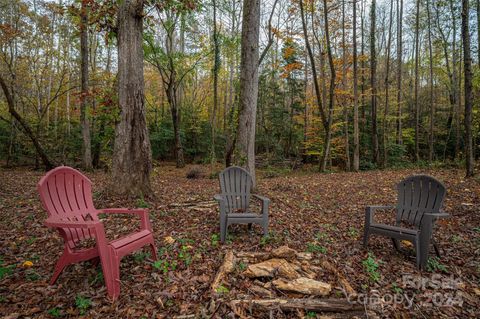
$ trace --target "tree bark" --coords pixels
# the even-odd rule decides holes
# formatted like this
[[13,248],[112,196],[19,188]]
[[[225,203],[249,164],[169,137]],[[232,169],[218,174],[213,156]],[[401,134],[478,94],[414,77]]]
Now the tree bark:
[[359,169],[359,134],[358,111],[358,76],[357,41],[357,20],[357,0],[353,0],[353,37],[352,42],[353,40],[353,90],[354,108],[353,129],[354,141],[353,164],[353,170],[357,172]]
[[370,56],[371,54],[370,63],[371,63],[370,68],[371,76],[370,80],[371,84],[371,123],[372,155],[372,160],[375,164],[379,165],[379,151],[378,140],[377,117],[377,98],[376,75],[377,62],[376,53],[376,0],[372,0],[371,9],[371,14],[370,47]]
[[143,25],[143,0],[123,0],[119,8],[118,15],[118,100],[121,111],[120,120],[116,127],[115,141],[112,168],[111,190],[119,195],[138,196],[149,196],[151,192],[150,175],[152,164],[150,142],[146,122],[146,116],[144,90],[143,59],[143,39],[142,35]]
[[472,128],[472,77],[470,45],[469,22],[469,4],[468,0],[462,0],[462,32],[464,64],[464,75],[465,113],[464,117],[465,133],[465,145],[466,167],[466,177],[470,177],[474,176],[474,160],[473,151]]
[[80,16],[81,20],[80,25],[80,44],[81,48],[80,52],[81,60],[81,94],[80,117],[82,131],[83,145],[82,143],[83,163],[85,170],[92,170],[91,140],[90,127],[87,111],[89,96],[88,78],[89,74],[88,66],[89,60],[88,37],[88,0],[82,0],[81,5],[81,11]]
[[240,90],[239,95],[239,121],[237,133],[237,150],[236,159],[237,165],[245,167],[252,176],[253,188],[256,184],[255,165],[255,142],[256,116],[258,92],[258,72],[259,50],[260,3],[260,0],[244,0],[243,7],[243,18],[241,42]]

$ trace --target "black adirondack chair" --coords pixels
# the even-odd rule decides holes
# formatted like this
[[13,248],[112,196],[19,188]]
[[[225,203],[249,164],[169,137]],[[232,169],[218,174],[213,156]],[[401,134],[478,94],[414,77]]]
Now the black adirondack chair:
[[[397,185],[398,195],[397,206],[370,206],[366,207],[364,236],[363,243],[366,248],[370,234],[377,234],[392,238],[394,246],[398,251],[400,249],[399,240],[406,240],[412,242],[415,248],[416,254],[416,261],[417,267],[424,269],[427,265],[430,243],[433,243],[437,256],[440,257],[439,251],[437,246],[433,240],[433,229],[436,219],[449,216],[441,210],[442,205],[446,192],[444,185],[433,177],[426,175],[415,175],[405,179]],[[395,208],[396,212],[396,221],[395,225],[380,224],[374,221],[374,214],[376,210],[380,210],[387,211]]]
[[[268,210],[270,201],[268,198],[251,193],[252,181],[251,175],[243,168],[233,166],[225,169],[219,174],[219,178],[221,193],[214,196],[215,200],[219,201],[220,211],[220,226],[221,242],[224,243],[227,233],[228,226],[235,223],[239,224],[261,224],[265,236],[268,232]],[[262,201],[262,210],[261,214],[254,213],[250,212],[249,207],[251,196],[258,198]]]

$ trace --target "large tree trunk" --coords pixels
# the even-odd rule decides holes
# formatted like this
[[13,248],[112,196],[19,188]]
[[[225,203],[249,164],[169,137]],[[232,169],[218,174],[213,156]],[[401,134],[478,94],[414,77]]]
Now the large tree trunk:
[[353,127],[354,141],[353,164],[353,170],[358,172],[359,168],[359,134],[358,111],[358,85],[357,81],[358,73],[357,50],[357,35],[356,31],[357,25],[356,26],[357,4],[357,0],[353,0],[353,88],[354,110],[354,116],[353,121],[354,129]]
[[240,110],[239,115],[237,150],[236,160],[237,164],[246,168],[250,173],[252,177],[254,188],[256,184],[255,167],[255,134],[256,116],[258,92],[258,72],[259,50],[260,1],[261,0],[244,0],[243,7],[243,18],[241,44],[240,90],[239,103]]
[[119,8],[118,15],[118,99],[121,110],[120,121],[117,125],[116,132],[113,159],[111,189],[117,194],[134,196],[151,195],[150,174],[152,166],[150,142],[146,122],[146,117],[144,89],[142,33],[143,25],[143,0],[123,0]]
[[471,178],[474,174],[474,159],[473,152],[472,129],[472,81],[471,58],[470,45],[469,22],[469,4],[468,0],[462,0],[462,37],[463,43],[464,65],[464,74],[465,114],[464,118],[465,132],[465,145],[466,167],[466,176]]
[[420,54],[419,45],[419,28],[420,0],[416,0],[416,12],[415,35],[415,84],[414,93],[415,107],[414,111],[415,115],[415,132],[414,151],[415,161],[419,161],[419,100],[419,96],[418,92],[419,86],[419,52]]
[[85,170],[91,170],[92,168],[91,143],[90,128],[87,112],[87,108],[89,97],[88,78],[89,74],[88,65],[89,61],[88,46],[88,0],[82,0],[81,7],[80,37],[80,42],[81,48],[80,52],[81,58],[81,94],[80,117],[82,131],[83,145],[82,143],[83,163]]
[[371,9],[371,19],[370,42],[370,58],[371,66],[370,64],[371,79],[370,77],[371,85],[371,122],[372,156],[372,160],[375,164],[379,165],[379,151],[378,140],[377,117],[377,98],[376,75],[376,66],[377,68],[376,52],[376,0],[372,0]]

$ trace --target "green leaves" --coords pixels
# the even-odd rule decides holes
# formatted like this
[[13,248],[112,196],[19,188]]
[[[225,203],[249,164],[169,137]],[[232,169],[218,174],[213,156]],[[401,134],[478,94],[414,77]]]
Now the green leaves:
[[379,264],[375,259],[375,257],[372,253],[368,253],[368,257],[364,260],[363,259],[362,264],[369,277],[372,282],[379,282],[380,278],[380,273],[378,272]]

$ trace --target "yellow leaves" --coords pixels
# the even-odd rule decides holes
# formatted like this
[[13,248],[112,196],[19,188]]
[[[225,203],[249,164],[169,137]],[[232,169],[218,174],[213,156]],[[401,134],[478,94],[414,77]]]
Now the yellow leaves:
[[402,240],[401,243],[407,247],[412,247],[413,245],[410,241],[404,240]]
[[25,261],[22,265],[23,268],[31,268],[33,266],[33,262],[31,261],[27,261],[29,260]]
[[164,241],[165,243],[170,245],[174,243],[175,241],[175,239],[173,238],[174,237],[168,236],[164,238]]

